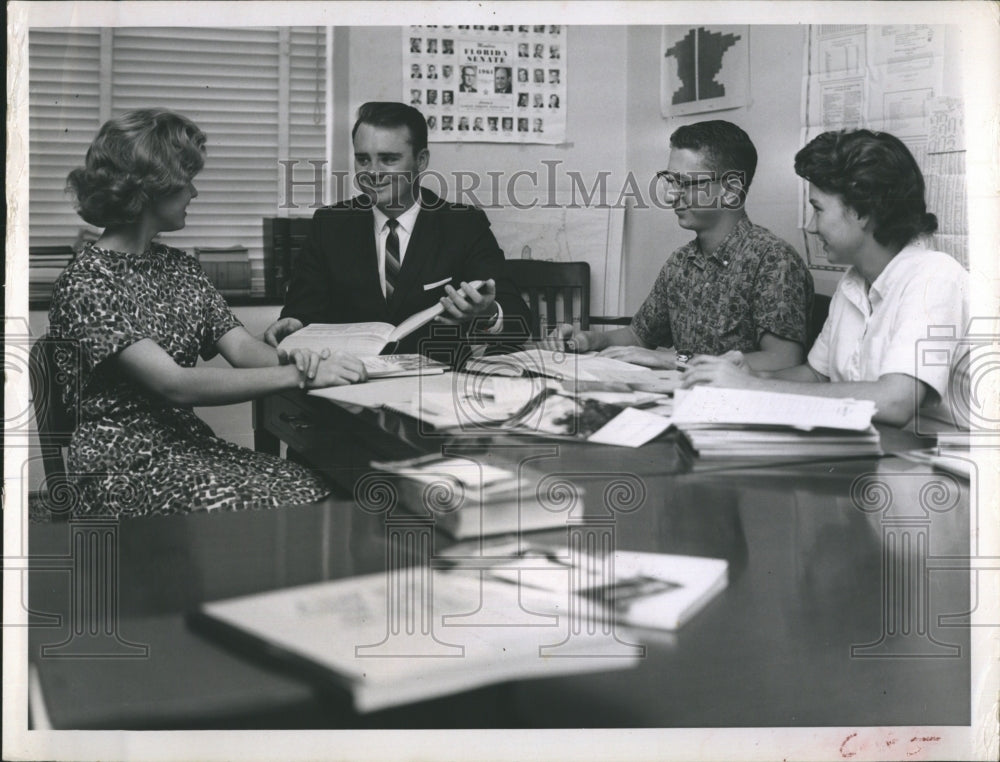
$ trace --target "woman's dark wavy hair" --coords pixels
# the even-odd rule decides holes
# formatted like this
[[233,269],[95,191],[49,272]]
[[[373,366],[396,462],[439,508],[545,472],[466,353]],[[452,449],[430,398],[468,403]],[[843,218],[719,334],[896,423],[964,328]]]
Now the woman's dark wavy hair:
[[67,177],[67,189],[75,195],[78,214],[87,222],[98,227],[112,227],[134,223],[153,202],[184,187],[204,166],[206,136],[196,125],[184,116],[162,109],[142,109],[128,112],[106,122],[101,128],[86,154],[85,165],[72,171]]
[[899,139],[888,133],[860,129],[852,131],[830,131],[818,135],[795,155],[795,173],[810,182],[824,192],[837,195],[860,215],[870,217],[873,222],[873,234],[876,241],[884,246],[902,248],[919,235],[934,233],[937,228],[937,218],[926,210],[925,185],[922,173],[910,151]]

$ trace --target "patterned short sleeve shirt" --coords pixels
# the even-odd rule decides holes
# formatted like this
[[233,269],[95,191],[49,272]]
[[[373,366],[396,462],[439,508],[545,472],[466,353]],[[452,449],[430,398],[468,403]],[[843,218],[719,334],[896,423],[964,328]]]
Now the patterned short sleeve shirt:
[[802,259],[791,246],[765,228],[753,224],[744,216],[714,252],[708,255],[703,253],[696,239],[675,251],[662,268],[649,295],[632,319],[631,328],[640,340],[651,346],[672,346],[684,353],[717,355],[732,350],[750,352],[758,350],[761,337],[766,333],[805,345],[807,340],[807,321],[813,294],[812,277]]

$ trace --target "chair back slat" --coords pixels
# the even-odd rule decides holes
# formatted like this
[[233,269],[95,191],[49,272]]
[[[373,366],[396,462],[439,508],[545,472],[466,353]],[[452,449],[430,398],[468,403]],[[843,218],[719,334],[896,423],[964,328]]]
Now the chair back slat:
[[565,322],[585,330],[589,330],[590,288],[590,266],[585,262],[555,262],[523,259],[506,261],[508,273],[525,298],[531,310],[533,338],[540,338],[557,323]]

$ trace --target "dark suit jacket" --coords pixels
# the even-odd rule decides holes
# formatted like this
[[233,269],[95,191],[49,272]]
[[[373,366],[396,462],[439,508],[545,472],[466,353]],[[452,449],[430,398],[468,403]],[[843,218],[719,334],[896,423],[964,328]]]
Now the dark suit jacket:
[[[461,281],[494,278],[498,300],[504,312],[504,328],[499,336],[482,333],[468,324],[462,325],[461,336],[473,341],[497,342],[502,339],[507,345],[520,344],[528,338],[529,312],[515,285],[507,276],[503,253],[490,229],[485,213],[476,207],[449,203],[422,189],[420,211],[405,252],[396,291],[388,303],[383,295],[379,277],[373,213],[362,197],[317,210],[313,218],[310,235],[292,269],[292,276],[281,317],[294,317],[305,323],[387,322],[396,325],[414,313],[433,305],[443,296],[445,283],[457,288]],[[436,338],[449,329],[433,323],[400,342],[399,352],[420,352],[420,340],[433,334]]]

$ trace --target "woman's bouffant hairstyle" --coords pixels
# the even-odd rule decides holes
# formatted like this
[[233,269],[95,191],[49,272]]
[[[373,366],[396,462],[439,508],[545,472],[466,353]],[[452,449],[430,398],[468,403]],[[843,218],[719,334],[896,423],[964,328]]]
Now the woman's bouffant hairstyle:
[[936,215],[926,212],[925,183],[920,169],[911,153],[899,139],[888,133],[860,129],[852,131],[830,131],[818,135],[795,155],[795,173],[810,182],[824,192],[837,195],[861,216],[872,218],[874,239],[883,246],[902,248],[918,236],[935,232],[937,227]]
[[101,228],[125,225],[135,222],[152,203],[184,187],[203,168],[206,137],[196,125],[184,116],[162,109],[143,109],[128,112],[106,122],[102,127],[87,152],[84,166],[73,170],[67,178],[67,189],[75,195],[78,214],[88,223]]

